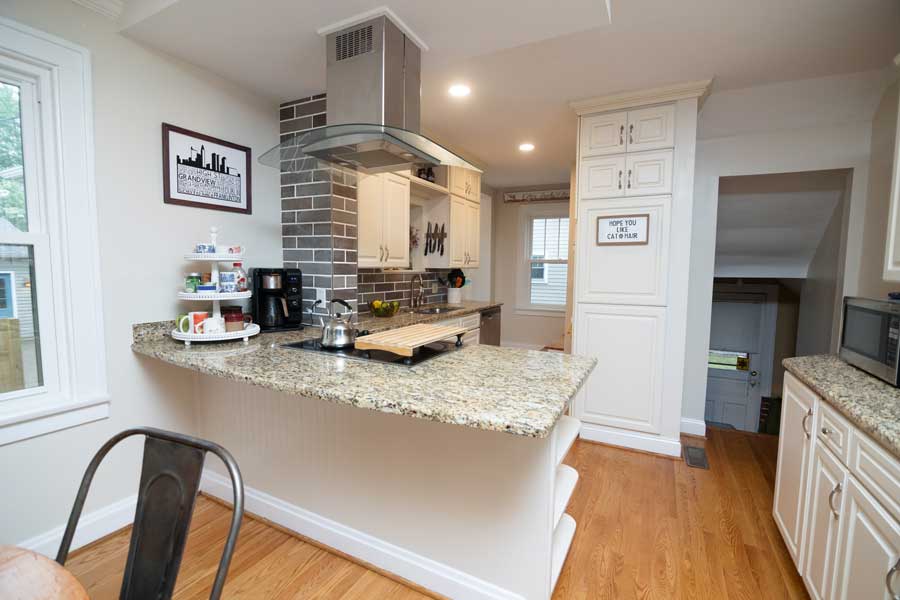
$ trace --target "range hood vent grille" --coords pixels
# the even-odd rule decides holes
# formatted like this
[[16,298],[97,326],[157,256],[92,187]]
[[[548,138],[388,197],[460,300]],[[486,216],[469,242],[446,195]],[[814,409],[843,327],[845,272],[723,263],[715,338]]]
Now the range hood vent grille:
[[363,54],[372,53],[374,44],[373,41],[373,25],[367,25],[337,35],[335,41],[335,61],[340,61],[349,59]]

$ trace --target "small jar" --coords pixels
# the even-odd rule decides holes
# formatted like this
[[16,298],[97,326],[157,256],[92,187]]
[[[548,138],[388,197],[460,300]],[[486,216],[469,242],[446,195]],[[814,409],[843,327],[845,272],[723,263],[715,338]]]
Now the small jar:
[[185,276],[184,289],[186,293],[197,293],[197,287],[201,282],[201,274],[198,272],[189,273]]

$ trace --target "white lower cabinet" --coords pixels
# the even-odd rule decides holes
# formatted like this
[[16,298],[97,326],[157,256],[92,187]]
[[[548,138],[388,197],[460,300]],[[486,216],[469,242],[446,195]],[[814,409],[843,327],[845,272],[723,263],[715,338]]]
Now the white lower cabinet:
[[[817,600],[900,599],[900,525],[893,501],[900,475],[900,460],[879,449],[869,436],[838,415],[834,409],[793,376],[786,372],[773,513],[789,551],[794,558],[810,596]],[[834,427],[836,423],[844,428],[836,445]]]
[[814,454],[810,489],[808,534],[806,540],[807,553],[803,572],[810,595],[815,600],[830,598],[833,586],[834,564],[838,540],[839,526],[839,518],[846,485],[847,470],[823,444],[817,444]]
[[800,571],[802,562],[802,534],[807,495],[806,490],[813,437],[812,432],[816,396],[794,377],[789,373],[785,373],[773,512],[773,516],[782,534],[790,554]]

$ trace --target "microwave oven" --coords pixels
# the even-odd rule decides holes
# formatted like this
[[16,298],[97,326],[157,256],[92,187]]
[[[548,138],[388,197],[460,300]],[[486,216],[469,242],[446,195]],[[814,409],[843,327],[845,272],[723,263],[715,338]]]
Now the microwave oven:
[[876,300],[852,297],[846,297],[843,304],[842,329],[839,355],[842,360],[885,381],[894,386],[900,385],[898,378],[898,340],[900,340],[900,302],[887,300]]

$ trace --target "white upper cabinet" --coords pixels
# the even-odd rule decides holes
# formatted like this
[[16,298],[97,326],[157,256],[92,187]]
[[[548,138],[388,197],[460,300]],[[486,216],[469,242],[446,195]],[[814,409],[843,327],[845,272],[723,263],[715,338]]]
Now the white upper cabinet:
[[581,189],[580,194],[580,199],[609,198],[625,196],[625,180],[626,158],[624,154],[614,156],[597,156],[583,160],[581,164],[579,179]]
[[582,118],[580,136],[581,158],[670,148],[674,148],[674,133],[675,105],[669,104],[640,109],[587,116]]
[[628,152],[636,152],[674,147],[674,130],[675,108],[673,104],[628,111],[628,117],[626,147]]
[[480,173],[468,169],[457,167],[449,167],[449,177],[448,188],[451,194],[464,198],[472,202],[480,203],[481,177]]
[[581,158],[603,155],[618,154],[626,151],[626,145],[627,111],[603,114],[583,118],[581,129]]
[[470,267],[475,268],[480,266],[480,205],[472,202],[466,202],[466,265]]
[[[887,231],[883,279],[887,281],[900,281],[900,102],[898,102],[898,116],[896,128],[894,132],[892,177],[890,186],[890,205]],[[895,60],[900,66],[900,55]]]
[[640,196],[647,195],[668,194],[672,192],[673,150],[664,150],[653,152],[646,152],[626,155],[625,196]]
[[409,267],[409,261],[410,183],[408,179],[388,172],[384,177],[383,232],[383,242],[385,253],[383,264],[388,267]]
[[375,175],[360,175],[358,186],[358,266],[363,268],[396,267],[409,267],[410,182],[407,178],[391,173],[382,173]]

